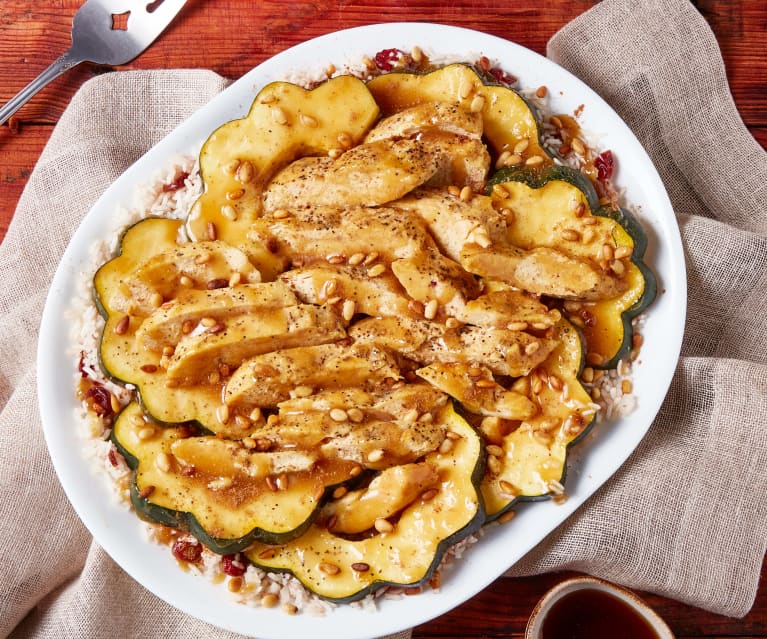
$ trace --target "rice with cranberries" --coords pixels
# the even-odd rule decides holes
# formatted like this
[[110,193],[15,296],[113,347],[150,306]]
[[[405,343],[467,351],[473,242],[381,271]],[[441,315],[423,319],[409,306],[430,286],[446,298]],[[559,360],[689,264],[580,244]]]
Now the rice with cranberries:
[[[114,231],[109,238],[93,246],[86,267],[81,274],[78,294],[70,310],[72,357],[78,362],[75,382],[79,404],[76,416],[86,455],[106,478],[117,500],[130,507],[131,470],[109,438],[111,419],[132,397],[134,388],[113,383],[103,375],[98,358],[99,341],[104,322],[93,301],[92,282],[95,271],[116,253],[121,231],[140,220],[152,216],[183,219],[204,188],[194,155],[179,158],[137,190],[134,202],[117,212],[114,219]],[[179,562],[189,569],[217,582],[225,581],[233,598],[246,605],[271,607],[280,606],[288,615],[300,612],[324,615],[336,605],[321,599],[304,588],[300,581],[288,574],[269,573],[249,563],[243,554],[221,556],[207,549],[190,534],[156,524],[145,523],[148,540],[169,546]],[[597,423],[606,422],[631,412],[637,403],[632,391],[632,365],[641,345],[641,317],[636,320],[632,353],[614,369],[607,371],[585,367],[581,381],[591,394]],[[566,146],[560,133],[565,125],[560,116],[541,117],[543,145],[562,163],[581,170],[587,157],[599,172],[600,184],[609,191],[599,195],[617,201],[621,197],[609,187],[614,158],[609,150],[598,153],[578,142]],[[380,52],[372,59],[364,56],[360,65],[288,74],[284,79],[310,88],[336,75],[351,74],[364,79],[396,69],[405,69],[414,62],[421,63],[425,54],[416,46],[409,54],[393,49]],[[517,80],[482,56],[476,56],[476,66],[506,85],[516,89],[542,114],[547,114],[547,87],[520,89]],[[384,587],[351,606],[374,609],[377,598],[399,597],[405,592],[403,588]],[[445,554],[440,569],[444,570],[478,540],[482,531],[458,543]],[[553,491],[557,502],[566,499],[562,485]],[[429,62],[436,66],[457,60],[431,58]],[[514,515],[512,511],[499,520],[502,525]],[[429,584],[432,589],[439,589],[438,577]]]

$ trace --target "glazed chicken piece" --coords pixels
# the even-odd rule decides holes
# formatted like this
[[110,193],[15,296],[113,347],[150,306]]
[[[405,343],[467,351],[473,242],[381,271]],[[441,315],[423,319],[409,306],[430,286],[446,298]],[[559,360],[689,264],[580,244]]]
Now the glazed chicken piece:
[[383,349],[374,345],[360,345],[354,344],[350,347],[337,344],[325,344],[318,346],[307,346],[267,353],[252,358],[244,363],[233,373],[224,390],[224,400],[226,404],[237,408],[271,407],[290,398],[291,393],[296,387],[304,386],[316,389],[334,389],[350,387],[372,388],[386,379],[400,379],[399,369],[391,356]]
[[378,206],[397,199],[431,178],[440,168],[440,156],[420,139],[407,139],[397,140],[385,139],[357,146],[345,152],[336,159],[325,157],[305,157],[290,164],[273,178],[263,193],[265,211],[288,210],[313,206]]
[[228,282],[234,273],[239,273],[241,283],[256,283],[262,280],[261,274],[249,260],[244,252],[223,242],[215,241],[203,241],[182,243],[172,249],[153,256],[141,264],[125,282],[125,291],[129,296],[126,304],[120,304],[118,300],[110,301],[110,308],[123,310],[134,315],[145,316],[154,311],[161,303],[170,299],[184,289],[180,282],[182,277],[186,277],[189,281],[186,287],[207,287],[209,283],[218,280]]
[[454,317],[465,323],[481,326],[494,327],[518,327],[517,330],[524,330],[528,327],[540,330],[553,326],[561,317],[559,311],[554,310],[550,311],[537,297],[523,291],[507,288],[488,292],[468,302]]
[[264,210],[269,211],[302,208],[319,205],[342,206],[378,206],[398,199],[422,184],[470,186],[476,192],[483,190],[490,164],[490,156],[481,139],[482,121],[480,114],[467,113],[454,104],[429,103],[416,106],[385,119],[370,132],[363,143],[344,152],[338,157],[306,157],[292,163],[280,171],[270,182],[264,192]]
[[260,442],[268,442],[270,446],[277,448],[310,451],[317,451],[323,443],[335,438],[343,437],[349,434],[355,425],[349,420],[340,421],[332,419],[328,411],[312,410],[298,412],[290,411],[280,412],[277,417],[272,417],[266,424],[259,427],[251,433],[251,437]]
[[357,413],[352,412],[351,422],[359,423],[368,417],[374,417],[378,419],[412,421],[422,417],[427,413],[431,413],[433,418],[436,411],[444,406],[449,398],[443,392],[426,383],[413,382],[390,389],[363,390],[362,388],[348,388],[321,390],[306,397],[294,397],[277,404],[281,416],[293,413],[328,412],[335,408],[347,411],[357,409]]
[[356,387],[321,390],[307,396],[296,396],[279,403],[277,407],[281,414],[318,412],[327,413],[336,408],[344,410],[351,408],[363,408],[373,406],[378,399],[372,392]]
[[434,299],[440,308],[449,315],[454,315],[462,309],[467,301],[479,294],[479,286],[476,280],[456,263],[435,250],[411,257],[397,260],[391,264],[392,271],[410,297],[426,305]]
[[492,199],[476,194],[466,201],[449,194],[445,188],[420,188],[393,204],[400,209],[416,213],[425,221],[432,236],[443,253],[457,262],[461,260],[461,251],[466,244],[474,243],[487,248],[493,242],[502,241],[506,233],[506,224],[504,219],[492,206]]
[[197,472],[212,476],[223,476],[230,477],[241,475],[253,478],[262,478],[276,474],[312,470],[317,460],[316,455],[306,451],[285,451],[261,452],[245,448],[240,441],[223,439],[213,436],[184,438],[176,440],[172,443],[170,449],[175,459],[183,465],[193,467]]
[[341,459],[355,462],[366,468],[379,470],[406,463],[410,463],[439,448],[446,435],[445,428],[437,422],[420,422],[409,423],[373,419],[354,426],[343,436],[328,438],[320,447],[320,456],[326,459]]
[[373,527],[376,520],[380,517],[387,518],[399,512],[417,499],[428,489],[438,485],[440,478],[438,471],[426,461],[421,463],[407,464],[386,469],[376,476],[366,488],[352,491],[337,500],[330,502],[323,512],[324,519],[329,522],[328,529],[334,533],[351,534],[363,532]]
[[437,448],[445,437],[444,427],[437,423],[438,412],[447,402],[447,395],[426,383],[414,383],[393,389],[374,393],[357,388],[348,388],[322,391],[307,397],[290,399],[278,404],[279,414],[251,434],[255,437],[279,448],[308,450],[320,449],[323,458],[342,458],[370,468],[384,468],[396,463],[410,462]]
[[437,449],[445,438],[445,429],[435,422],[419,422],[409,423],[371,417],[358,424],[350,420],[338,421],[325,412],[311,411],[306,413],[289,413],[281,414],[266,425],[254,431],[251,436],[259,441],[267,441],[275,447],[311,451],[316,451],[320,459],[340,459],[356,463],[363,467],[378,470],[399,464],[414,462],[424,455]]
[[473,139],[480,140],[483,132],[483,122],[481,114],[467,111],[455,103],[445,102],[426,102],[400,111],[382,119],[365,137],[364,142],[371,142],[388,138],[412,138],[426,130],[435,129]]
[[143,321],[136,334],[137,339],[142,346],[152,351],[162,351],[164,347],[174,347],[192,327],[197,326],[204,317],[223,323],[239,315],[258,313],[274,308],[279,308],[299,304],[296,296],[286,284],[278,281],[274,282],[241,285],[233,287],[229,286],[211,290],[189,289],[183,290],[172,300],[164,304]]
[[262,218],[254,222],[250,232],[254,237],[271,238],[283,253],[306,262],[326,261],[327,256],[336,255],[349,257],[355,254],[375,255],[377,260],[364,266],[367,278],[377,269],[387,272],[387,263],[410,298],[426,303],[435,298],[440,305],[451,305],[448,310],[453,310],[461,306],[465,300],[475,297],[479,291],[477,281],[456,263],[440,253],[423,220],[416,213],[390,207],[375,208],[353,207],[342,212],[330,207],[317,207],[298,212],[290,217],[279,219]]
[[419,138],[431,155],[437,159],[437,170],[428,180],[422,183],[426,186],[445,187],[453,185],[459,187],[468,186],[474,192],[483,192],[490,165],[490,156],[485,145],[479,140],[437,130],[432,130],[424,133]]
[[376,401],[372,409],[375,414],[392,419],[408,421],[423,419],[426,414],[430,414],[432,419],[437,417],[437,413],[448,401],[447,395],[429,384],[416,382],[411,382],[403,386],[390,391]]
[[504,329],[466,326],[457,331],[449,331],[441,324],[408,318],[365,318],[350,328],[349,335],[359,343],[376,344],[395,351],[408,358],[426,365],[437,362],[480,363],[486,365],[495,375],[506,375],[516,377],[525,375],[546,359],[556,345],[556,341],[545,337],[538,337],[525,332]]
[[605,271],[585,260],[567,256],[553,248],[539,247],[527,250],[510,245],[495,245],[487,249],[477,244],[468,244],[462,249],[461,264],[469,272],[488,278],[503,281],[532,293],[570,300],[593,301],[615,298],[626,289],[626,282],[610,272]]
[[325,260],[328,255],[350,256],[359,253],[367,256],[375,252],[384,263],[437,249],[422,220],[416,214],[404,214],[398,210],[387,207],[371,208],[355,206],[342,211],[336,208],[319,206],[295,212],[291,216],[279,219],[269,218],[260,218],[253,223],[250,233],[253,237],[278,244],[278,250],[290,256],[308,260]]
[[454,103],[438,102],[428,102],[411,107],[385,118],[375,126],[365,138],[365,143],[390,138],[394,139],[417,138],[426,145],[430,153],[438,158],[438,170],[424,183],[435,186],[470,186],[475,192],[483,189],[490,163],[490,156],[481,140],[483,125],[481,114],[468,112]]
[[417,370],[416,374],[427,382],[461,402],[466,409],[473,413],[488,416],[493,416],[513,420],[524,420],[536,414],[536,406],[529,398],[521,394],[504,388],[494,380],[492,373],[487,367],[462,363],[445,363],[439,362]]
[[221,375],[222,366],[232,372],[245,360],[254,356],[271,351],[333,342],[345,337],[344,323],[340,317],[330,309],[308,305],[296,305],[288,307],[263,310],[258,315],[242,315],[226,323],[214,323],[208,326],[201,320],[198,328],[179,342],[167,365],[167,378],[181,385],[186,385],[209,381],[212,376]]
[[362,265],[352,266],[316,263],[307,267],[290,270],[280,275],[280,280],[292,289],[302,302],[316,304],[325,304],[329,298],[340,297],[343,301],[339,303],[343,309],[347,299],[353,304],[347,308],[352,312],[374,316],[381,315],[407,315],[411,313],[407,294],[390,270],[372,278],[367,275],[368,268]]

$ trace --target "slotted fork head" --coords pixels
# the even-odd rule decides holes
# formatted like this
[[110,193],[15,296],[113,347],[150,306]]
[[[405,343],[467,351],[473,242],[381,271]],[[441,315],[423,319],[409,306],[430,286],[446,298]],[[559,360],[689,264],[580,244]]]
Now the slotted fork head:
[[[101,64],[114,65],[125,64],[139,55],[160,35],[185,4],[186,0],[87,0],[74,16],[72,30],[72,46],[70,50],[70,57]],[[115,28],[115,18],[127,14],[127,24],[125,29]]]
[[[4,123],[35,94],[52,80],[78,64],[86,61],[107,65],[119,65],[131,61],[147,48],[164,30],[184,5],[187,0],[87,0],[76,13],[73,20],[71,47],[58,58],[36,78],[0,109],[0,126]],[[127,15],[126,28],[120,28],[116,19]]]

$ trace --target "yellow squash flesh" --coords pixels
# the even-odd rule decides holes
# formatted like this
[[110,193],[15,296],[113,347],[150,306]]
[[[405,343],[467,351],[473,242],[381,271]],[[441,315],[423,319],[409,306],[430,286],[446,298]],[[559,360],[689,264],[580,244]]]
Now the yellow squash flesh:
[[452,64],[437,70],[422,74],[396,72],[378,76],[368,82],[368,87],[384,114],[388,115],[416,105],[434,101],[458,102],[466,111],[479,110],[482,116],[484,135],[498,157],[505,151],[513,152],[517,145],[526,141],[527,146],[521,153],[524,161],[532,156],[541,156],[541,166],[550,165],[550,157],[540,144],[538,123],[530,107],[518,93],[506,86],[485,84],[476,72],[464,64]]
[[494,464],[489,463],[482,487],[488,518],[495,518],[504,512],[519,498],[534,498],[558,492],[565,473],[568,447],[584,433],[593,420],[594,410],[590,397],[578,379],[582,364],[582,352],[579,333],[565,320],[561,320],[554,328],[559,344],[544,362],[515,386],[521,392],[526,391],[530,399],[538,408],[536,415],[523,421],[497,444],[501,446],[503,454],[497,458],[500,467],[493,471]]
[[212,234],[236,246],[242,244],[250,223],[262,214],[262,193],[267,182],[282,168],[297,158],[312,155],[323,155],[342,146],[339,135],[349,144],[357,144],[377,119],[380,110],[363,82],[351,76],[338,76],[310,91],[288,82],[273,82],[259,92],[247,116],[224,124],[207,139],[200,152],[200,168],[206,190],[195,204],[187,222],[187,231],[193,240],[209,240]]
[[477,475],[482,469],[482,443],[476,432],[447,405],[442,418],[450,430],[458,437],[448,453],[433,452],[423,459],[439,472],[440,481],[436,495],[418,498],[404,509],[390,531],[376,532],[369,537],[355,540],[331,533],[326,527],[315,524],[299,539],[281,546],[271,546],[257,543],[247,551],[247,556],[256,564],[270,571],[290,571],[311,590],[322,597],[335,600],[351,601],[362,597],[383,585],[415,586],[428,581],[436,569],[443,553],[449,546],[475,531],[482,520],[482,507],[475,483]]

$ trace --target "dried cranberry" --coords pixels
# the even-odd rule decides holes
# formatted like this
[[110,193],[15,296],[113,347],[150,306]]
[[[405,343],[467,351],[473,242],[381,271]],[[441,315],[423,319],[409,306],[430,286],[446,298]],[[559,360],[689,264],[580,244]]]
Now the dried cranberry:
[[171,182],[163,186],[163,192],[170,192],[178,190],[184,187],[186,179],[190,176],[188,172],[182,172]]
[[602,153],[594,160],[594,164],[598,172],[598,178],[601,180],[607,180],[612,177],[614,169],[614,158],[613,153],[609,150],[607,150]]
[[593,327],[597,324],[597,319],[595,315],[589,311],[583,308],[580,313],[582,319],[584,323],[587,327]]
[[172,545],[172,552],[176,559],[189,563],[196,563],[200,561],[202,553],[202,544],[196,541],[178,540]]
[[506,85],[511,86],[517,82],[517,78],[498,67],[490,68],[488,72],[499,82]]
[[248,561],[246,557],[240,553],[225,555],[222,558],[222,568],[225,574],[235,577],[242,576],[246,571]]
[[378,69],[385,71],[391,71],[400,60],[402,58],[407,55],[405,52],[395,48],[380,50],[374,57],[374,61]]
[[112,406],[111,396],[110,392],[99,383],[95,383],[86,393],[86,398],[90,401],[88,402],[96,414],[101,417],[107,418],[111,417],[114,413]]
[[200,432],[198,427],[194,423],[190,422],[185,422],[176,427],[176,436],[180,439],[188,438],[193,436],[197,436]]

